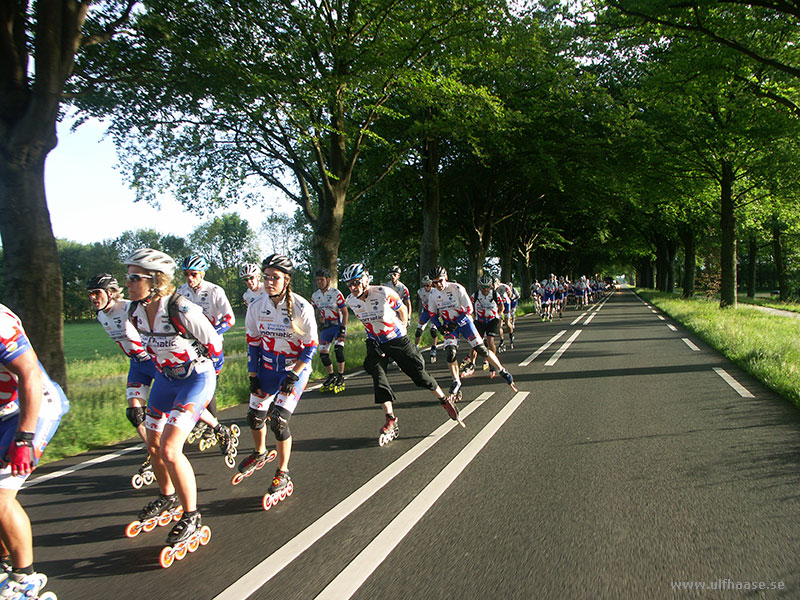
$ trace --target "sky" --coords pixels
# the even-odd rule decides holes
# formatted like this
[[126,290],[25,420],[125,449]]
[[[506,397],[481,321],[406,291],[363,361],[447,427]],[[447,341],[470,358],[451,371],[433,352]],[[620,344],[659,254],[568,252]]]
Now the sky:
[[[125,186],[120,172],[114,168],[117,163],[116,150],[110,138],[102,139],[106,128],[101,122],[94,120],[82,125],[74,132],[70,130],[70,122],[64,121],[58,124],[58,145],[48,156],[45,167],[45,186],[54,237],[86,244],[116,238],[124,231],[151,228],[159,232],[185,237],[198,226],[209,221],[210,217],[198,217],[183,210],[177,201],[168,198],[161,200],[161,208],[157,209],[141,202],[134,202],[134,192]],[[262,220],[262,208],[230,207],[226,212],[236,212],[248,221],[255,232],[260,231]],[[292,205],[284,201],[283,212],[292,212]]]

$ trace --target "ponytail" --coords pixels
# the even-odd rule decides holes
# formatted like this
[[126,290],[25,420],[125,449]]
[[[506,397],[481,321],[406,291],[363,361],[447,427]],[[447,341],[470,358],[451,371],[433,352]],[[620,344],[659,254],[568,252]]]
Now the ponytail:
[[292,293],[291,288],[291,278],[287,283],[285,288],[287,304],[288,316],[291,326],[292,330],[299,335],[303,335],[305,333],[295,322],[293,317],[294,309],[294,305]]

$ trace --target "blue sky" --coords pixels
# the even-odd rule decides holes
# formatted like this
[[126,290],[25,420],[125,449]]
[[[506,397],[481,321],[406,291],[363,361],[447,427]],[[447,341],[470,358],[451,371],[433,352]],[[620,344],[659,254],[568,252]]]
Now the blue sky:
[[[72,132],[67,121],[58,125],[59,144],[48,156],[45,168],[45,185],[52,226],[56,237],[87,244],[117,237],[126,230],[152,228],[162,233],[186,236],[199,225],[208,221],[208,217],[200,218],[183,210],[177,201],[167,198],[162,200],[160,210],[143,203],[134,202],[134,193],[125,187],[121,175],[114,167],[118,161],[112,139],[102,139],[106,127],[98,121],[89,121]],[[236,212],[248,220],[255,231],[259,230],[262,222],[261,209],[248,209],[242,206],[229,209],[225,212]]]

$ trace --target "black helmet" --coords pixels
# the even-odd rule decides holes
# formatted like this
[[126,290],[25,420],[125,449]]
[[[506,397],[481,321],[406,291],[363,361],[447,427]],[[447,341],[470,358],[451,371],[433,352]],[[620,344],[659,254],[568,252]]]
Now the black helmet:
[[442,279],[447,277],[447,273],[446,269],[442,266],[436,266],[429,270],[429,277],[433,280]]
[[316,271],[315,276],[316,277],[322,277],[329,278],[329,280],[332,276],[330,270],[326,268],[321,268]]
[[261,266],[262,273],[267,268],[273,268],[292,276],[294,271],[292,262],[287,256],[276,254],[272,254],[263,260]]
[[102,289],[107,291],[111,289],[119,291],[120,287],[116,279],[113,275],[106,273],[100,273],[90,278],[86,284],[86,289],[90,291],[93,290]]

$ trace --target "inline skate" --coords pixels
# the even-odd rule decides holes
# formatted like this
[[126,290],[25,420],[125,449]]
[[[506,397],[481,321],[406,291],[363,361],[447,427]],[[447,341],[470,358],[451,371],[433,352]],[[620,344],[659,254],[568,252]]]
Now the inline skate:
[[460,376],[461,378],[468,377],[472,376],[475,371],[475,364],[468,355],[462,362],[459,368]]
[[384,446],[399,436],[399,430],[398,419],[396,416],[386,414],[386,421],[383,427],[381,428],[379,438],[379,446]]
[[126,527],[125,532],[126,537],[131,538],[136,537],[141,531],[150,532],[157,526],[165,526],[174,520],[179,520],[183,514],[183,510],[176,494],[168,496],[160,494],[157,498],[149,503],[138,513],[137,520],[132,522]]
[[345,384],[343,376],[341,373],[335,375],[335,381],[333,385],[332,390],[334,394],[339,394],[345,390]]
[[245,479],[253,474],[256,470],[260,470],[266,463],[271,462],[277,457],[277,453],[274,449],[268,452],[259,453],[254,451],[240,463],[238,468],[239,472],[233,476],[231,481],[232,485],[237,485]]
[[451,419],[457,421],[462,427],[466,427],[460,416],[456,403],[462,399],[461,385],[461,381],[454,381],[451,385],[450,389],[447,395],[439,401]]
[[192,430],[189,434],[186,441],[188,444],[192,444],[203,438],[205,431],[207,427],[206,423],[202,421],[198,421],[194,426]]
[[430,363],[432,364],[436,363],[437,357],[437,350],[435,346],[432,346],[430,350]]
[[268,489],[268,493],[264,495],[262,503],[264,510],[268,510],[279,503],[284,500],[293,493],[293,484],[289,476],[288,471],[277,469],[271,485]]
[[131,484],[134,489],[140,489],[145,485],[151,485],[155,480],[155,476],[152,468],[150,455],[148,454],[146,458],[139,467],[138,472],[131,477]]
[[513,391],[516,392],[518,391],[514,383],[513,376],[506,369],[502,369],[500,372],[501,377],[510,385]]
[[211,538],[211,529],[207,526],[203,526],[199,510],[193,513],[184,515],[176,524],[167,536],[166,545],[162,550],[159,557],[159,562],[163,568],[169,568],[175,560],[181,560],[186,557],[187,553],[194,553],[202,546],[207,545]]
[[45,574],[36,572],[31,574],[22,576],[19,580],[16,576],[10,574],[0,584],[0,599],[5,600],[57,600],[56,595],[52,592],[47,592],[40,594],[41,590],[45,587],[48,579]]
[[215,438],[220,447],[220,450],[224,458],[225,463],[228,468],[234,468],[235,464],[235,458],[238,453],[239,436],[241,432],[239,426],[233,423],[230,427],[220,424],[214,430]]
[[323,382],[320,389],[321,393],[327,393],[335,391],[333,390],[336,380],[336,373],[330,373]]

